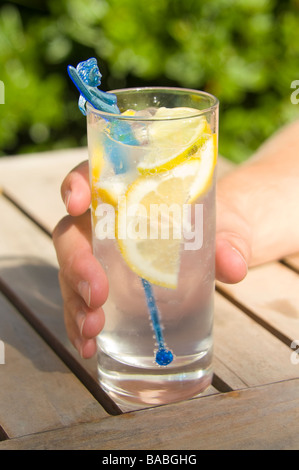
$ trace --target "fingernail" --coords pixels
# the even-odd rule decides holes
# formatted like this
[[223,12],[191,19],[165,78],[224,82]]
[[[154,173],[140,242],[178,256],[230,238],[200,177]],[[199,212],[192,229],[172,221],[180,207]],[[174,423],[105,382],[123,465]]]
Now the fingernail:
[[80,333],[81,336],[83,336],[82,334],[86,317],[86,314],[83,312],[81,311],[77,313],[76,320]]
[[82,342],[80,338],[76,338],[74,341],[75,348],[76,348],[79,353],[81,358],[83,358],[83,353]]
[[243,261],[246,266],[246,267],[248,271],[248,265],[244,257],[239,250],[237,250],[234,246],[230,247],[232,248],[232,250],[236,252]]
[[64,203],[67,211],[68,213],[68,209],[71,196],[71,191],[69,190],[68,189],[65,193],[64,198]]
[[80,281],[78,285],[78,289],[79,293],[83,298],[88,307],[89,305],[90,307],[90,303],[91,291],[89,283],[86,281]]

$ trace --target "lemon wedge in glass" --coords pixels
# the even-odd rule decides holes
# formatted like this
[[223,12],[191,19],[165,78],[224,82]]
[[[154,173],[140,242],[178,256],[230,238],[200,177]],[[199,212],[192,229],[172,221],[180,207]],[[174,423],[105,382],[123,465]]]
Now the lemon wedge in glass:
[[192,157],[165,173],[142,175],[130,184],[125,194],[118,205],[118,214],[116,222],[116,236],[122,256],[130,268],[141,277],[156,285],[173,289],[177,288],[180,265],[180,251],[183,238],[183,204],[195,202],[208,188],[212,180],[215,161],[214,146],[214,140],[211,136],[198,157]]
[[155,115],[155,119],[152,123],[148,125],[148,149],[143,158],[138,165],[137,168],[140,174],[158,173],[170,170],[188,158],[194,156],[211,136],[211,130],[205,116],[200,115],[200,111],[192,108],[180,107],[178,108],[159,108]]

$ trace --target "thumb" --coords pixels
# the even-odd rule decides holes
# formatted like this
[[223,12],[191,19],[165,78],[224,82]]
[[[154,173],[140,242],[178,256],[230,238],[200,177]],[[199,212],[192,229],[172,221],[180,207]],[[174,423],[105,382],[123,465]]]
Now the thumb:
[[238,233],[232,232],[218,232],[216,236],[216,280],[226,283],[231,283],[231,284],[239,282],[244,279],[247,273],[250,256],[250,246],[249,241],[241,237]]

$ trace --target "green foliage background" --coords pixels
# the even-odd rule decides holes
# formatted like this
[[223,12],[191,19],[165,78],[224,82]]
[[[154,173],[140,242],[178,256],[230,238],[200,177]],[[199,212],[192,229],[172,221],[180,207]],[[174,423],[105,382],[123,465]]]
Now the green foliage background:
[[92,56],[97,57],[103,77],[102,89],[147,85],[164,85],[190,87],[211,92],[220,99],[220,153],[235,161],[243,161],[270,135],[283,124],[299,117],[299,106],[290,104],[291,82],[299,78],[299,26],[298,22],[299,0],[82,0],[18,0],[0,3],[0,78],[5,84],[5,105],[0,105],[0,155],[85,145],[85,121],[77,107],[77,91],[69,81],[66,71],[67,64],[73,64]]

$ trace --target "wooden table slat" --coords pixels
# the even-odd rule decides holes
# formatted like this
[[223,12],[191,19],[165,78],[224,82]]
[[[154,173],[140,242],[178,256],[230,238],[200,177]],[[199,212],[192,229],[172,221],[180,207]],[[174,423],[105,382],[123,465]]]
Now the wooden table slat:
[[15,437],[71,425],[106,417],[108,416],[100,405],[50,348],[43,341],[33,329],[7,300],[0,293],[0,339],[4,343],[5,363],[0,365],[0,425],[9,437]]
[[294,254],[285,258],[284,261],[298,273],[299,273],[299,254]]
[[233,285],[218,283],[222,290],[234,301],[236,301],[244,307],[249,313],[252,312],[264,325],[267,328],[283,340],[289,347],[294,339],[299,339],[299,276],[292,270],[278,262],[271,263],[251,269],[243,282]]
[[[255,386],[282,380],[290,379],[298,377],[299,370],[294,365],[291,360],[291,349],[268,331],[249,317],[243,312],[217,293],[216,295],[215,305],[214,340],[214,354],[216,358],[223,361],[230,369],[234,371],[234,374],[248,386]],[[217,374],[217,367],[215,371]]]
[[21,450],[58,450],[62,449],[79,450],[166,450],[298,450],[299,442],[298,434],[299,384],[298,379],[245,390],[201,398],[166,406],[126,414],[97,422],[89,423],[31,436],[0,442],[0,450],[10,449]]
[[87,159],[87,149],[83,148],[58,151],[56,152],[44,152],[26,156],[1,158],[0,163],[0,190],[6,192],[19,206],[23,208],[51,233],[58,220],[66,214],[66,210],[61,198],[60,191],[60,187],[64,178],[71,169],[83,161]]

